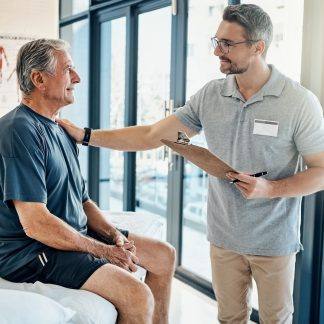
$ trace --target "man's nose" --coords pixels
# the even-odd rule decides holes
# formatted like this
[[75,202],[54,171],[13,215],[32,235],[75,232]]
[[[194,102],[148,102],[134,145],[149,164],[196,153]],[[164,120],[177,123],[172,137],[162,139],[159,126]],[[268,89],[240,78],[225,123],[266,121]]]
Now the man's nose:
[[71,76],[71,80],[73,84],[80,83],[81,80],[79,75],[78,74],[75,70],[73,70],[71,71],[72,75]]
[[223,55],[223,54],[220,49],[219,45],[217,45],[214,50],[214,55],[219,57],[219,56]]

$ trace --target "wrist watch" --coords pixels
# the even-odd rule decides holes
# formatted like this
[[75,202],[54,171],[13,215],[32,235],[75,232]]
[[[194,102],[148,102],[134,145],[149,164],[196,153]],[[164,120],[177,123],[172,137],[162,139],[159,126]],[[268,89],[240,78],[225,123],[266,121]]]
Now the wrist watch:
[[82,145],[87,146],[89,145],[90,137],[91,137],[91,133],[92,129],[87,127],[84,128],[85,132],[84,137],[82,141]]

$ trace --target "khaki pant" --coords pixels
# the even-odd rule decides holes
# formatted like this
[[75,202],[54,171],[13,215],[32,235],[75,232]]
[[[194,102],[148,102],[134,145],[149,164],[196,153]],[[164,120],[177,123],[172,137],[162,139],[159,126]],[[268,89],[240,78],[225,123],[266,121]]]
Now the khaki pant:
[[258,288],[259,311],[260,323],[270,324],[279,323],[292,323],[293,305],[293,290],[295,266],[295,254],[284,256],[269,257],[265,256],[242,255],[234,252],[217,247],[211,244],[210,254],[211,258],[213,286],[218,304],[218,319],[221,324],[226,323],[236,324],[237,323],[247,323],[252,309],[250,300],[252,287],[252,276],[254,279]]

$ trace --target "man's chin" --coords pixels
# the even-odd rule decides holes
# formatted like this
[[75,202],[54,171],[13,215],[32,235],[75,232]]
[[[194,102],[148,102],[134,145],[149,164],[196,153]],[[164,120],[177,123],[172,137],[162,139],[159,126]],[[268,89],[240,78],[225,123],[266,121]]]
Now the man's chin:
[[74,103],[74,97],[67,97],[69,98],[65,98],[65,105],[69,105]]
[[220,70],[222,73],[228,75],[226,74],[231,74],[230,71],[230,69],[222,67],[223,66],[220,66]]
[[220,71],[225,74],[227,75],[236,74],[241,74],[247,71],[247,69],[230,68],[226,68],[220,67]]

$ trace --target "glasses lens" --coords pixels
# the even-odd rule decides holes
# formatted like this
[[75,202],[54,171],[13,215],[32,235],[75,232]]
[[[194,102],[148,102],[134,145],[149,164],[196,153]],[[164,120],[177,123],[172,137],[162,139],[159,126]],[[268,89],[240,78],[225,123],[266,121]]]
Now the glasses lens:
[[225,43],[221,41],[218,42],[221,52],[224,54],[227,54],[229,49],[229,48],[226,43]]
[[217,42],[215,38],[213,38],[215,37],[211,38],[212,45],[214,49],[216,48],[217,44]]
[[212,39],[211,37],[212,44],[215,50],[218,45],[220,50],[223,54],[227,54],[229,50],[229,46],[225,43],[220,40],[219,42],[214,36]]

